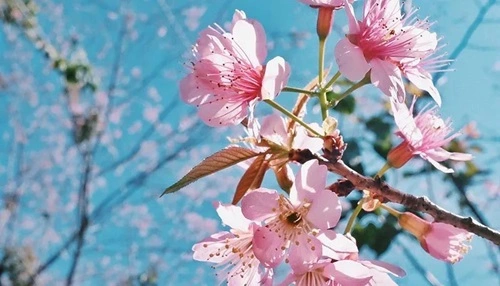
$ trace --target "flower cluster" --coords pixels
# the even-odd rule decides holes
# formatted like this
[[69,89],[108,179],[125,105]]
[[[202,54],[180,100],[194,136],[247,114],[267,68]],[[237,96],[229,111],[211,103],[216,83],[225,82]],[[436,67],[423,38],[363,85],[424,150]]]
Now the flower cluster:
[[229,285],[266,285],[272,283],[273,270],[283,262],[290,266],[291,272],[280,285],[285,285],[294,282],[298,285],[395,285],[388,273],[398,276],[404,276],[404,270],[382,262],[358,260],[358,250],[355,243],[345,236],[331,230],[338,223],[341,213],[341,207],[338,196],[326,188],[326,167],[320,166],[316,160],[310,160],[302,166],[294,181],[288,197],[281,195],[275,190],[260,188],[246,195],[241,202],[241,208],[233,205],[216,204],[217,211],[224,224],[232,228],[229,232],[222,232],[215,234],[193,246],[194,259],[216,264],[222,267],[218,274],[222,279],[227,279]]
[[[371,211],[381,207],[398,217],[400,226],[414,235],[420,241],[421,247],[435,258],[449,262],[458,262],[469,248],[466,244],[472,234],[444,223],[429,223],[412,214],[402,214],[386,205],[383,195],[367,192],[350,217],[343,236],[334,230],[341,218],[341,204],[338,196],[326,187],[327,169],[316,160],[321,157],[331,163],[338,162],[348,146],[337,128],[337,120],[328,115],[328,108],[336,105],[360,86],[370,83],[388,96],[397,129],[396,135],[404,140],[388,152],[387,163],[377,175],[381,175],[390,168],[400,168],[416,155],[426,160],[442,172],[449,173],[454,171],[441,163],[446,160],[465,161],[473,159],[470,154],[451,152],[444,149],[459,133],[452,133],[451,122],[438,116],[437,110],[441,103],[441,97],[432,80],[431,72],[442,70],[447,61],[436,55],[439,40],[436,34],[429,31],[430,25],[426,19],[418,20],[413,9],[402,15],[400,0],[365,0],[361,21],[356,18],[352,0],[299,0],[318,11],[317,31],[319,42],[319,76],[304,89],[286,86],[291,72],[289,64],[279,55],[266,63],[267,47],[264,29],[258,21],[248,19],[243,11],[236,11],[227,31],[216,24],[202,31],[193,51],[189,74],[180,81],[180,95],[185,102],[197,107],[200,118],[212,127],[243,124],[248,136],[237,141],[247,148],[232,146],[207,158],[177,183],[168,188],[165,193],[173,192],[197,179],[237,163],[246,170],[236,189],[232,205],[216,204],[217,211],[224,224],[230,227],[230,231],[219,232],[193,246],[194,259],[211,263],[220,268],[219,277],[232,285],[273,285],[275,269],[284,263],[290,267],[290,273],[279,285],[396,285],[389,274],[399,277],[405,274],[399,267],[380,262],[359,259],[357,246],[349,234],[360,210]],[[335,46],[335,58],[339,71],[327,81],[324,72],[325,43],[333,24],[334,12],[343,8],[347,15],[349,31]],[[414,115],[417,96],[407,107],[405,82],[409,82],[432,97],[434,103]],[[321,109],[322,125],[302,121],[310,98],[317,98]],[[295,108],[290,112],[274,100],[283,91],[300,93]],[[263,101],[284,115],[273,114],[260,119],[253,115],[258,101]],[[283,193],[262,187],[264,175],[269,168],[273,170]],[[332,86],[341,75],[353,85],[343,93],[335,93]],[[290,162],[303,164],[294,179]]]

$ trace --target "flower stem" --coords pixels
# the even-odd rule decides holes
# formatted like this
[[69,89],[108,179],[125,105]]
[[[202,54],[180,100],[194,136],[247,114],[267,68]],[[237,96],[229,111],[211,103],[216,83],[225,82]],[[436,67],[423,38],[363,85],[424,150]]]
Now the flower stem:
[[342,100],[349,95],[354,91],[359,88],[369,83],[370,83],[370,77],[367,75],[361,80],[353,85],[347,90],[343,93],[339,95],[336,99],[332,100],[329,105],[330,107],[334,107]]
[[336,81],[341,75],[340,71],[338,71],[330,80],[323,88],[324,92],[325,91],[336,82]]
[[320,137],[324,136],[321,134],[299,118],[295,115],[280,105],[276,102],[272,100],[263,100],[272,107],[276,109],[297,123],[301,125],[311,132],[312,133]]
[[323,82],[324,60],[324,56],[326,39],[324,38],[320,38],[319,43],[319,59],[318,66],[319,64],[318,76],[318,82],[320,89],[319,95],[319,99],[321,110],[322,118],[323,122],[328,116],[328,104],[326,94],[326,92],[323,87]]
[[379,207],[389,212],[389,213],[397,218],[402,214],[398,211],[386,205],[382,204]]
[[344,234],[347,234],[351,232],[352,228],[354,225],[356,219],[360,212],[362,208],[362,206],[365,200],[363,197],[358,203],[357,207],[354,210],[349,219],[345,229]]
[[317,92],[302,89],[293,87],[289,87],[287,86],[282,89],[283,92],[291,92],[302,93],[310,95],[315,95],[316,93]]
[[391,167],[388,163],[385,163],[383,167],[377,172],[376,177],[377,175],[380,179]]

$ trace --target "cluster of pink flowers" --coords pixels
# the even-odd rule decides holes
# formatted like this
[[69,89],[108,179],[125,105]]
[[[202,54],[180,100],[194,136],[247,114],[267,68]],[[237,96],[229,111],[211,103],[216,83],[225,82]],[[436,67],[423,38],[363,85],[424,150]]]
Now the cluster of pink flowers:
[[[328,149],[325,144],[338,144],[340,158],[345,146],[334,119],[326,117],[325,109],[332,105],[325,101],[326,95],[337,78],[333,77],[329,84],[320,83],[311,91],[301,91],[320,98],[324,126],[302,122],[300,112],[292,114],[273,101],[285,87],[291,72],[289,64],[282,57],[276,57],[265,63],[267,52],[266,37],[262,25],[254,20],[247,19],[244,12],[236,10],[228,32],[216,24],[202,31],[193,50],[194,57],[189,65],[190,73],[180,81],[180,97],[187,103],[197,107],[200,118],[207,124],[213,127],[243,124],[248,134],[242,141],[250,143],[252,151],[262,152],[259,160],[266,162],[264,172],[270,168],[274,170],[279,184],[287,195],[260,186],[256,189],[249,187],[241,201],[241,207],[217,203],[216,209],[224,224],[230,227],[230,231],[217,233],[193,246],[194,259],[216,264],[220,269],[218,276],[232,285],[273,285],[275,269],[284,263],[290,266],[290,273],[279,285],[395,285],[388,273],[398,277],[405,274],[399,267],[376,261],[366,261],[358,259],[358,249],[352,237],[339,234],[333,231],[341,217],[341,204],[336,194],[326,188],[327,169],[315,160],[304,162],[295,178],[289,164],[291,151],[308,149],[312,154]],[[470,154],[449,152],[442,148],[457,137],[459,133],[452,133],[451,124],[438,116],[437,109],[441,104],[441,97],[432,80],[431,72],[441,69],[448,62],[435,54],[439,40],[436,33],[428,31],[430,25],[427,20],[416,20],[414,9],[403,16],[399,0],[365,0],[361,21],[356,18],[351,0],[299,0],[318,11],[317,34],[323,46],[331,28],[334,11],[345,8],[349,26],[349,33],[335,45],[335,57],[341,76],[359,84],[370,82],[388,96],[398,130],[395,134],[404,140],[389,152],[387,162],[390,167],[399,168],[418,155],[446,174],[454,171],[440,163],[445,160],[465,161],[473,159]],[[459,261],[469,248],[466,244],[472,237],[469,233],[446,224],[427,222],[411,214],[400,214],[400,225],[417,237],[425,250],[438,259],[450,262]],[[428,92],[437,105],[426,108],[414,116],[415,97],[410,107],[406,105],[405,78],[418,88]],[[261,122],[252,114],[258,101],[265,101],[289,117],[293,122],[276,115],[266,116]],[[247,169],[256,157],[239,163]],[[318,80],[322,81],[322,56]]]
[[338,223],[341,213],[341,207],[338,196],[325,187],[327,171],[325,166],[320,166],[316,160],[310,160],[303,165],[296,177],[288,197],[281,195],[275,190],[260,188],[246,195],[241,202],[241,208],[237,206],[216,204],[217,211],[224,224],[232,228],[229,232],[219,232],[193,246],[194,259],[212,263],[222,267],[218,274],[221,279],[227,279],[229,285],[271,285],[273,281],[273,270],[283,262],[290,265],[291,272],[280,285],[288,285],[293,282],[299,285],[395,285],[388,273],[399,277],[404,275],[404,271],[398,267],[383,262],[358,260],[358,249],[352,240],[331,230]]

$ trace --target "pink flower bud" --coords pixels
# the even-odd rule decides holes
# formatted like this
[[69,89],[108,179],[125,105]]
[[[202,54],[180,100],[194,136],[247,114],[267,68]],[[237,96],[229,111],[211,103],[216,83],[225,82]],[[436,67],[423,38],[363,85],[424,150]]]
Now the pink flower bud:
[[431,222],[426,221],[411,213],[405,212],[399,216],[399,223],[401,227],[414,235],[420,242],[422,248],[432,256],[437,259],[451,263],[455,263],[461,260],[465,254],[469,251],[470,247],[467,243],[471,241],[472,237],[472,234],[466,231],[445,223]]

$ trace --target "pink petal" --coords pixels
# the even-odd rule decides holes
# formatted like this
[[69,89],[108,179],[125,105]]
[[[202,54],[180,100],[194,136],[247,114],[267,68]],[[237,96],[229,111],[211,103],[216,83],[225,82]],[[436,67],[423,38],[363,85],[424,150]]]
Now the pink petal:
[[261,263],[270,268],[274,268],[280,264],[284,257],[286,248],[284,244],[284,241],[280,233],[277,233],[265,226],[264,226],[257,229],[254,234],[253,241],[253,247],[254,253]]
[[250,226],[252,222],[243,216],[242,212],[240,207],[230,204],[224,205],[217,201],[216,205],[216,210],[218,214],[222,221],[222,223],[234,229],[244,231],[248,231]]
[[268,99],[273,100],[281,91],[286,85],[288,81],[290,75],[291,69],[288,63],[281,57],[275,57],[266,64],[265,71],[262,84],[261,93],[261,99],[266,100]]
[[233,29],[234,24],[240,20],[242,20],[246,19],[246,15],[244,11],[236,9],[232,19],[231,28],[230,30],[234,30]]
[[[310,136],[308,132],[305,128],[301,126],[296,126],[296,135],[293,141],[292,146],[293,149],[308,149],[312,152],[315,153],[323,148],[323,139]],[[309,125],[321,134],[323,131],[321,127],[317,123],[313,123]]]
[[349,255],[353,253],[358,253],[358,248],[354,242],[343,235],[337,233],[331,230],[327,230],[320,233],[317,237],[322,243],[322,250],[323,256],[329,257],[338,260],[345,259]]
[[340,219],[342,210],[340,202],[338,196],[330,190],[322,190],[317,192],[317,194],[311,202],[311,205],[306,217],[307,221],[311,222],[314,226],[322,230],[329,229],[335,227]]
[[198,114],[203,121],[208,125],[214,127],[233,125],[239,124],[248,114],[248,102],[229,102],[224,96],[220,96],[216,97],[214,96],[199,106]]
[[350,2],[352,2],[353,1],[344,0],[344,3],[347,16],[348,20],[349,28],[349,33],[351,34],[355,34],[359,33],[360,29],[359,24],[355,16],[354,10],[353,7]]
[[225,53],[225,49],[231,48],[231,43],[217,30],[212,27],[208,27],[201,32],[198,40],[195,47],[195,55],[197,59],[199,59],[212,54],[221,54]]
[[372,276],[370,269],[358,262],[350,260],[342,260],[334,263],[325,267],[325,273],[329,274],[337,284],[343,285],[356,286],[363,286],[367,284],[370,280]]
[[193,259],[199,261],[216,263],[220,263],[228,259],[227,257],[222,255],[214,255],[220,252],[221,249],[225,249],[226,243],[227,245],[226,239],[234,238],[234,235],[228,232],[219,232],[194,245],[192,249],[194,252]]
[[307,272],[311,265],[315,262],[321,257],[322,253],[322,245],[320,241],[316,238],[306,233],[301,233],[303,234],[297,236],[291,243],[288,258],[290,265],[295,273],[302,273]]
[[264,117],[260,131],[260,135],[267,140],[269,140],[277,144],[286,146],[288,143],[287,124],[285,119],[277,114],[274,114]]
[[412,68],[410,69],[405,69],[405,75],[408,79],[411,82],[418,88],[427,91],[440,107],[442,102],[441,100],[440,93],[434,85],[432,81],[432,76],[426,71],[416,68]]
[[399,102],[403,102],[405,93],[404,88],[404,84],[402,78],[401,70],[394,64],[390,62],[375,58],[370,61],[371,68],[372,67],[370,75],[372,84],[377,87],[385,94],[394,98],[398,99]]
[[181,99],[188,104],[195,105],[199,104],[207,98],[211,94],[199,86],[201,85],[196,79],[194,74],[190,73],[181,80],[179,84],[179,88]]
[[406,273],[403,269],[395,265],[381,261],[371,260],[366,260],[362,261],[358,261],[367,267],[372,269],[376,269],[378,271],[386,273],[389,273],[397,277],[403,277],[407,274]]
[[401,9],[400,5],[399,0],[367,0],[364,5],[363,14],[363,18],[367,25],[372,25],[377,19],[383,19],[386,24],[390,25],[391,29],[400,30],[402,17],[401,13]]
[[335,48],[335,55],[336,61],[339,67],[340,72],[347,78],[352,81],[358,81],[362,79],[370,69],[370,65],[368,63],[365,58],[362,50],[357,46],[351,43],[347,38],[344,38],[338,42]]
[[238,20],[234,25],[232,31],[233,38],[237,47],[233,48],[241,57],[256,67],[260,66],[264,61],[267,54],[266,37],[265,32],[261,24],[254,20]]
[[320,165],[317,160],[310,160],[303,164],[300,170],[295,179],[295,182],[291,189],[290,194],[290,201],[295,204],[303,201],[307,198],[310,202],[314,199],[318,192],[325,190],[327,170],[326,166]]
[[426,160],[430,163],[437,169],[445,173],[453,173],[454,171],[453,169],[445,167],[445,166],[436,161],[430,157],[425,155],[424,153],[420,153],[419,155],[425,160]]
[[409,30],[401,35],[404,41],[406,36],[409,39],[414,39],[415,41],[414,45],[411,49],[412,53],[420,52],[424,52],[424,54],[428,53],[428,52],[436,50],[438,42],[437,35],[436,33],[432,33],[427,30],[415,27]]
[[422,142],[423,138],[423,134],[417,126],[412,114],[408,108],[405,103],[400,102],[394,98],[390,100],[392,110],[396,125],[401,133],[413,146],[415,142]]
[[251,220],[260,221],[276,216],[276,211],[279,207],[278,200],[279,202],[279,197],[278,193],[274,190],[267,189],[263,188],[259,188],[245,195],[242,199],[241,204],[241,208],[243,215],[247,218]]
[[394,282],[391,278],[387,273],[379,272],[375,270],[371,272],[373,276],[366,286],[397,286],[398,284]]

